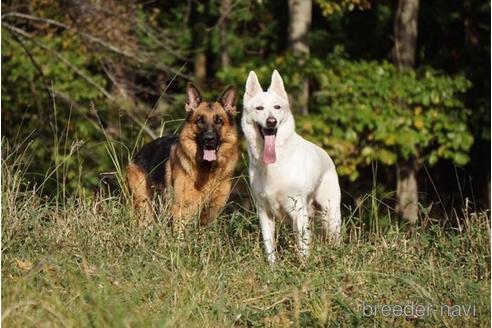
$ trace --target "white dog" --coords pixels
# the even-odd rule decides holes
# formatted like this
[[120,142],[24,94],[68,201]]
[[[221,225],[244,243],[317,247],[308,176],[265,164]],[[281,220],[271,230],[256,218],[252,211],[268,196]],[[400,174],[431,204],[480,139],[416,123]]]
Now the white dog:
[[291,218],[300,255],[308,256],[311,235],[308,217],[313,215],[315,206],[321,210],[322,224],[325,235],[335,242],[339,240],[341,223],[340,204],[341,195],[335,165],[329,156],[323,149],[304,139],[295,132],[295,125],[282,79],[276,69],[272,75],[270,87],[264,92],[255,74],[252,70],[247,79],[244,97],[244,109],[241,125],[248,143],[249,165],[249,177],[253,195],[257,207],[267,259],[272,265],[275,260],[275,219]]

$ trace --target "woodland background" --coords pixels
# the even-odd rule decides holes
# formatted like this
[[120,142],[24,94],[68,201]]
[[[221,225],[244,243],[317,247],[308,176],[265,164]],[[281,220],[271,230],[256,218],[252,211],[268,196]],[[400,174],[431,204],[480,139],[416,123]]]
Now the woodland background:
[[[375,192],[383,210],[395,210],[412,222],[424,213],[433,213],[437,218],[458,208],[488,209],[490,202],[490,1],[402,0],[397,1],[343,0],[268,1],[264,0],[165,1],[31,0],[33,1],[2,1],[2,149],[23,149],[27,166],[25,183],[43,184],[42,193],[54,197],[81,194],[89,195],[105,186],[104,179],[125,164],[142,143],[178,129],[184,115],[184,91],[187,80],[196,83],[207,97],[217,97],[228,84],[236,85],[241,96],[248,71],[254,69],[265,88],[274,67],[280,71],[292,100],[298,131],[307,138],[323,146],[335,161],[341,178],[344,208],[354,206],[370,191]],[[247,188],[244,182],[238,184],[234,199],[242,200]],[[244,158],[237,174],[243,173],[246,162]]]

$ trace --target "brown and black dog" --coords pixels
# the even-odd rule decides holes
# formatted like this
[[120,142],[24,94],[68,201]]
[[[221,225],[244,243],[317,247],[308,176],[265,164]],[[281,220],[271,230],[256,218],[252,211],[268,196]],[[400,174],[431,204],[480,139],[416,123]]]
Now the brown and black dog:
[[185,107],[187,115],[182,129],[178,136],[161,137],[146,145],[136,154],[126,171],[126,176],[128,184],[135,206],[143,210],[141,223],[146,223],[153,217],[152,198],[155,190],[172,196],[172,209],[173,225],[180,230],[187,224],[194,215],[200,211],[200,224],[207,224],[216,218],[228,199],[231,189],[231,180],[235,166],[239,156],[237,129],[234,120],[236,96],[236,90],[232,87],[228,88],[217,102],[207,102],[203,100],[198,89],[189,83],[186,91],[187,99]]

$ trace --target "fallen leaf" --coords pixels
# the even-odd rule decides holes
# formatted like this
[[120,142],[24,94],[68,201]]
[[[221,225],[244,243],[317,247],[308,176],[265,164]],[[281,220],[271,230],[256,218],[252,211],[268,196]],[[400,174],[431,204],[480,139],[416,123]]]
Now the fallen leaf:
[[31,262],[27,260],[22,260],[16,259],[16,263],[19,269],[24,270],[22,271],[27,271],[31,270],[33,265],[32,262]]

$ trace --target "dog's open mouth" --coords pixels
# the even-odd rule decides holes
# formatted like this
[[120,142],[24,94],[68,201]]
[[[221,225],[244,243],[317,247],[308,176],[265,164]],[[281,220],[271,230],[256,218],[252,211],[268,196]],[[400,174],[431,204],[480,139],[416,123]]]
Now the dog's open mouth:
[[275,142],[276,138],[277,130],[276,128],[264,128],[260,125],[258,125],[258,130],[259,128],[260,133],[264,140],[264,146],[262,159],[265,164],[271,164],[275,163],[276,159]]
[[259,124],[257,124],[257,126],[260,132],[261,135],[265,140],[265,136],[276,136],[277,132],[277,129],[275,128],[264,128]]

